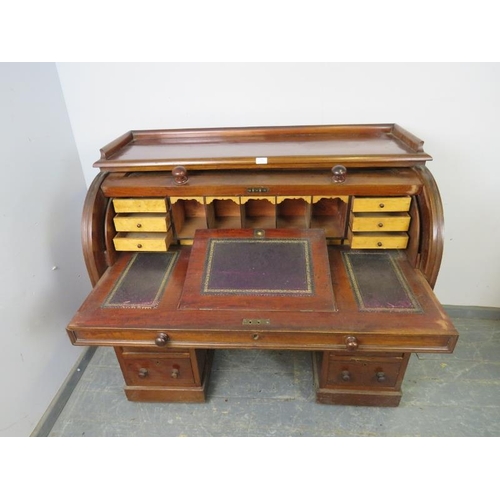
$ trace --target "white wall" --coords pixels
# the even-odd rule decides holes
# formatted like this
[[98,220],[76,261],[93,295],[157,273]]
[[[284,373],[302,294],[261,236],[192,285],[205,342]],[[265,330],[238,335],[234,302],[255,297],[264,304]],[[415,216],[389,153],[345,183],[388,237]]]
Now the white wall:
[[235,126],[397,122],[425,141],[425,150],[435,158],[429,165],[439,185],[445,208],[446,228],[445,255],[435,292],[444,304],[500,307],[500,232],[498,228],[499,209],[496,201],[500,187],[500,170],[496,153],[500,130],[498,116],[500,105],[500,64],[380,64],[374,63],[246,64],[183,64],[161,63],[77,64],[65,63],[57,66],[87,185],[97,172],[90,167],[99,156],[99,148],[129,129]]
[[2,178],[0,184],[0,218],[2,225],[0,307],[2,346],[0,350],[0,391],[1,397],[0,436],[28,436],[37,424],[83,350],[71,345],[64,328],[91,287],[84,268],[79,235],[82,204],[86,188],[59,81],[55,64],[4,64],[0,66],[0,152]]

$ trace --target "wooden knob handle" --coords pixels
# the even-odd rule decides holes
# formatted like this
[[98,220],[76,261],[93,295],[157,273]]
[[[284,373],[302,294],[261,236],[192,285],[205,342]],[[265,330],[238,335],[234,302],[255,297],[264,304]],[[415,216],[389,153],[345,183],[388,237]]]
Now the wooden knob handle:
[[336,183],[341,183],[345,181],[346,180],[347,170],[345,166],[341,165],[335,165],[332,169],[332,181]]
[[384,382],[386,379],[385,373],[382,371],[376,373],[377,381],[380,382]]
[[343,370],[341,373],[341,377],[343,381],[349,381],[351,379],[350,372],[347,370]]
[[155,340],[155,344],[160,347],[162,347],[166,345],[169,338],[165,333],[159,333]]
[[345,340],[347,350],[348,350],[352,351],[357,349],[358,347],[358,341],[356,337],[354,336],[347,336]]
[[187,169],[185,167],[181,166],[177,166],[172,169],[172,175],[174,178],[174,182],[177,184],[181,185],[187,183],[188,181]]
[[138,376],[141,378],[144,378],[148,376],[148,370],[145,368],[140,368],[138,372]]

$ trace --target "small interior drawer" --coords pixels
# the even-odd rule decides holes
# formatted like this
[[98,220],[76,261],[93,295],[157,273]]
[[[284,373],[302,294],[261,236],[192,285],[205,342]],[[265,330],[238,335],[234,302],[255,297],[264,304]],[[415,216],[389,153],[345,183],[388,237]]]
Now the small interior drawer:
[[391,231],[407,231],[409,228],[411,218],[408,213],[398,212],[393,213],[382,213],[378,214],[368,213],[351,213],[351,227],[352,231],[368,232]]
[[172,237],[171,231],[166,233],[162,232],[154,233],[139,233],[135,232],[127,233],[119,233],[113,238],[114,246],[117,251],[149,251],[153,252],[158,251],[166,251],[171,243]]
[[401,232],[363,232],[359,233],[350,233],[350,245],[352,249],[405,249],[407,246],[409,237],[407,233]]
[[142,215],[139,213],[123,213],[115,216],[113,220],[116,231],[135,232],[167,232],[170,225],[170,216],[163,213],[152,213],[148,215]]
[[355,197],[353,201],[352,210],[354,212],[405,212],[409,210],[411,202],[411,196],[406,196],[404,197]]
[[166,198],[114,198],[113,203],[114,209],[116,213],[152,212],[163,213],[167,212],[168,208]]

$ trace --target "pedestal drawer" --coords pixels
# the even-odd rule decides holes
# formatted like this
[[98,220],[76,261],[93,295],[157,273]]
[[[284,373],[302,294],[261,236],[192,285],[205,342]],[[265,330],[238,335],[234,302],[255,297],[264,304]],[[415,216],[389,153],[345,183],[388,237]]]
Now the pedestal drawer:
[[193,385],[195,382],[190,358],[168,358],[164,357],[158,358],[151,358],[147,357],[143,358],[127,357],[123,361],[123,372],[126,383],[130,386],[138,386],[149,385],[154,386]]
[[399,377],[403,361],[403,357],[390,357],[370,358],[330,355],[328,363],[326,387],[337,388],[394,388],[398,385]]

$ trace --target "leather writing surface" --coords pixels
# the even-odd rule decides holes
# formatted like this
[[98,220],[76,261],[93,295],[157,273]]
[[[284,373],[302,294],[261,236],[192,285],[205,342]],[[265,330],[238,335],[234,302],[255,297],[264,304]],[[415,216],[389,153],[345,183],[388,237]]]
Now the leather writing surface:
[[178,309],[210,310],[311,311],[336,311],[330,274],[325,235],[322,230],[266,229],[260,237],[251,229],[210,230],[197,230]]
[[314,294],[314,280],[312,269],[310,245],[308,239],[241,239],[235,240],[213,238],[209,240],[201,293],[206,294],[247,295],[275,295],[279,296],[290,295],[298,296]]
[[115,285],[101,306],[107,308],[113,307],[118,308],[153,308],[157,307],[162,295],[171,272],[174,266],[178,256],[177,252],[161,252],[157,253],[138,253],[133,257],[128,265],[121,274]]
[[354,294],[360,311],[385,312],[421,312],[420,307],[400,269],[393,252],[370,251],[349,251],[342,254]]

